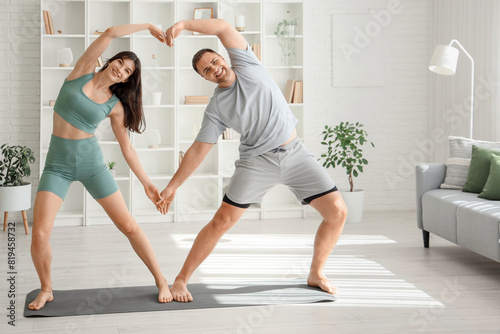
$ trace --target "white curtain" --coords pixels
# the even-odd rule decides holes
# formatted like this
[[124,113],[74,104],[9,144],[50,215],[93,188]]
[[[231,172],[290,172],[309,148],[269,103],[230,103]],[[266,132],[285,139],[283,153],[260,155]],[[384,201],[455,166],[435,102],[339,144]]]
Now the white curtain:
[[[500,17],[500,0],[434,0],[430,3],[434,8],[433,26],[431,30],[431,42],[430,51],[433,52],[435,46],[439,44],[448,44],[454,39],[458,40],[473,58],[475,63],[474,98],[474,120],[473,139],[500,141]],[[447,136],[451,135],[469,137],[470,119],[471,61],[460,51],[456,74],[452,76],[444,76],[430,72],[430,135],[435,147],[431,155],[432,160],[438,162],[445,162],[447,155]]]

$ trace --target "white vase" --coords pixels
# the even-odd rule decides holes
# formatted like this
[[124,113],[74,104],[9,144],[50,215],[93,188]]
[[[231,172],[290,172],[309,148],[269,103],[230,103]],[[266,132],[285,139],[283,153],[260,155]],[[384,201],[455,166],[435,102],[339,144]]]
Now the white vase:
[[31,183],[23,183],[22,185],[16,186],[0,186],[0,212],[3,211],[9,212],[10,211],[22,211],[27,210],[31,208]]
[[347,207],[348,213],[346,220],[347,223],[356,223],[361,221],[363,216],[364,196],[364,191],[359,189],[354,189],[353,192],[347,191],[341,191],[341,195]]
[[60,67],[69,67],[73,61],[73,57],[72,50],[69,48],[63,48],[59,50],[57,54],[58,62]]
[[117,176],[116,175],[116,170],[114,169],[110,169],[110,172],[113,177]]
[[158,106],[161,105],[161,101],[162,93],[160,92],[153,92],[152,95],[152,105]]
[[149,144],[149,148],[157,148],[161,143],[161,135],[159,130],[157,129],[149,129],[148,132]]

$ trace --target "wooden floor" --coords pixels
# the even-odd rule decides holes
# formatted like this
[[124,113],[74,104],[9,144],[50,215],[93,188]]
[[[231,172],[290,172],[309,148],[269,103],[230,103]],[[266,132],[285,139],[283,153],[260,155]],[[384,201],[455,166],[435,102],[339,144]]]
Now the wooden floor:
[[[347,333],[464,333],[500,333],[500,264],[454,245],[436,236],[431,236],[431,249],[422,248],[421,231],[416,228],[415,212],[366,213],[362,223],[346,225],[340,241],[326,266],[325,272],[340,288],[337,302],[327,304],[278,306],[273,308],[253,307],[119,314],[54,318],[24,318],[22,314],[26,293],[40,286],[29,253],[30,236],[25,236],[21,224],[17,225],[16,249],[17,283],[16,328],[7,325],[8,290],[7,281],[7,237],[5,232],[0,237],[0,266],[2,272],[0,286],[0,333],[167,333],[202,334]],[[319,220],[315,217],[304,219],[242,220],[222,240],[214,252],[192,277],[192,282],[226,282],[254,280],[258,281],[303,279],[307,277],[314,236]],[[54,289],[94,288],[153,284],[152,278],[123,236],[112,226],[93,227],[55,227],[52,236]],[[196,235],[204,223],[184,223],[180,224],[147,224],[142,226],[150,238],[167,279],[171,283],[179,270]]]

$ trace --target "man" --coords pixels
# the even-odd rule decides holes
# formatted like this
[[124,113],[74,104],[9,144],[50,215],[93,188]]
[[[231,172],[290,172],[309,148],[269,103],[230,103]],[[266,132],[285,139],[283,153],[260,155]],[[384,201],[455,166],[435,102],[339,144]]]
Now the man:
[[185,262],[171,289],[174,299],[180,302],[188,302],[194,300],[187,288],[188,281],[194,271],[211,253],[222,236],[237,222],[252,203],[259,203],[270,188],[279,183],[287,185],[298,199],[316,209],[324,218],[316,234],[313,259],[307,283],[332,294],[336,294],[336,288],[322,272],[326,261],[342,231],[347,212],[345,205],[331,178],[297,137],[295,126],[297,122],[279,88],[249,48],[247,41],[229,23],[219,19],[199,19],[201,20],[179,21],[166,31],[167,44],[173,47],[173,40],[184,30],[217,36],[228,52],[232,67],[228,65],[223,57],[209,49],[200,50],[193,58],[193,67],[204,79],[219,84],[205,111],[201,129],[195,141],[186,153],[178,170],[162,193],[163,202],[157,207],[164,215],[169,209],[177,190],[200,165],[223,131],[229,127],[241,134],[240,159],[235,162],[236,168],[221,205],[214,217],[199,233]]

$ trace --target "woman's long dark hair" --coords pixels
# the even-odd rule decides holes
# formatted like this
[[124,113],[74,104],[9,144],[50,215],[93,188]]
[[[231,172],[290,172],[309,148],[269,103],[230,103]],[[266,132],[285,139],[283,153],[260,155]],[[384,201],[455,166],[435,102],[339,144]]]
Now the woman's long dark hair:
[[123,105],[125,116],[125,127],[133,132],[140,133],[144,131],[146,126],[142,102],[141,61],[134,52],[128,51],[123,51],[110,58],[107,61],[99,72],[104,71],[110,63],[117,59],[128,59],[134,62],[135,66],[135,69],[126,82],[118,83],[111,86],[110,87],[111,92],[117,96]]

